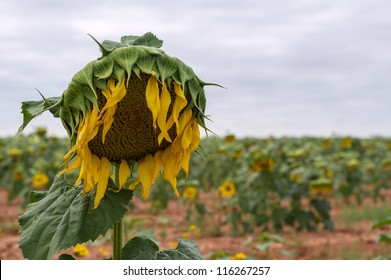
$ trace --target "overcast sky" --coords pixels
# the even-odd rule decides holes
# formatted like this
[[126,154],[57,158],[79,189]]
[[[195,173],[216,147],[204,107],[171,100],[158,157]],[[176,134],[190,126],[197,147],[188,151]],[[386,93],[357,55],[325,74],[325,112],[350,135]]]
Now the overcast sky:
[[[213,121],[208,123],[209,127],[219,135],[233,133],[239,136],[299,135],[352,135],[356,136],[391,135],[391,1],[373,0],[259,0],[223,1],[209,0],[188,2],[168,0],[162,1],[103,0],[86,1],[23,0],[0,1],[0,83],[1,87],[0,120],[0,135],[15,134],[22,121],[20,106],[22,100],[38,100],[39,96],[34,89],[39,89],[46,97],[61,96],[73,75],[90,61],[100,56],[97,46],[87,34],[91,34],[101,42],[105,39],[118,40],[123,35],[141,35],[150,30],[164,40],[163,51],[179,58],[192,67],[201,80],[223,84],[227,89],[207,87],[207,113]],[[32,122],[27,132],[38,126],[46,126],[51,134],[66,135],[59,119],[53,120],[48,112]]]

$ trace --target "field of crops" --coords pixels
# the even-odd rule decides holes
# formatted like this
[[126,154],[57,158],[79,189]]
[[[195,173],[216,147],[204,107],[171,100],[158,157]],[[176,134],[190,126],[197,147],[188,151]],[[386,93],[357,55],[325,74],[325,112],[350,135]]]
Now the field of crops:
[[[168,182],[159,178],[152,187],[147,203],[141,200],[140,190],[136,188],[125,221],[125,230],[127,238],[137,235],[147,237],[159,244],[161,248],[175,248],[176,236],[196,241],[204,258],[212,259],[287,259],[358,259],[389,258],[391,254],[391,237],[389,212],[391,195],[391,139],[379,137],[369,138],[340,137],[318,138],[313,137],[291,138],[287,137],[262,139],[254,138],[237,139],[233,134],[222,138],[210,137],[202,140],[198,153],[192,155],[188,177],[182,172],[178,177],[178,187],[180,198],[175,197]],[[63,164],[63,158],[68,148],[66,139],[47,136],[45,128],[39,128],[34,134],[0,139],[0,200],[0,259],[24,258],[18,246],[19,234],[18,215],[22,214],[31,199],[30,191],[48,191]],[[111,255],[110,238],[109,233],[95,240],[66,250],[77,258],[102,258]],[[77,178],[77,174],[69,174],[69,183]]]

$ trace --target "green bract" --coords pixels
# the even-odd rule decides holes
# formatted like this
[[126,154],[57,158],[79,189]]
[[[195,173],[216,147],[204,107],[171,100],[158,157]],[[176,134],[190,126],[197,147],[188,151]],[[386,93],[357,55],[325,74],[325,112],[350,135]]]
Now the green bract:
[[108,77],[114,76],[119,81],[126,78],[128,82],[132,72],[140,78],[140,73],[153,74],[161,84],[165,82],[170,85],[173,80],[181,86],[188,102],[187,109],[192,109],[195,118],[197,118],[201,126],[206,129],[204,121],[205,114],[206,99],[203,86],[216,84],[207,83],[198,78],[191,68],[177,58],[169,56],[159,48],[164,43],[151,33],[147,33],[142,36],[123,36],[120,43],[106,40],[101,44],[94,39],[98,44],[101,50],[102,56],[96,60],[90,62],[82,69],[74,75],[68,87],[60,98],[53,97],[47,99],[43,97],[43,101],[31,101],[22,103],[22,112],[24,115],[24,122],[18,131],[22,131],[27,124],[35,117],[47,110],[51,111],[55,117],[60,117],[65,128],[73,143],[80,116],[84,118],[87,110],[91,111],[91,105],[98,107],[98,97],[97,90],[106,90]]

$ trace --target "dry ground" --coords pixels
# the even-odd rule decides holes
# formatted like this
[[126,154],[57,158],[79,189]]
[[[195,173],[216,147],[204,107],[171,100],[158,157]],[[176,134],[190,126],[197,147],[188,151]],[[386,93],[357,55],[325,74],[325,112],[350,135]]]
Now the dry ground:
[[[250,259],[372,259],[380,256],[385,257],[391,256],[391,245],[377,243],[376,239],[380,233],[390,233],[390,229],[371,230],[372,221],[365,220],[352,224],[345,224],[341,218],[341,213],[334,204],[332,214],[336,227],[335,232],[329,232],[322,230],[315,232],[298,232],[288,229],[282,233],[275,233],[284,239],[284,243],[273,243],[267,251],[255,249],[256,238],[260,233],[244,236],[232,236],[229,229],[225,227],[221,228],[222,234],[218,237],[206,232],[200,235],[190,231],[189,239],[197,240],[202,255],[208,258],[217,251],[225,251],[230,255],[240,252],[245,253]],[[129,235],[139,234],[154,234],[161,249],[175,248],[175,241],[177,236],[186,235],[188,231],[188,225],[185,220],[185,213],[186,207],[177,201],[171,201],[168,208],[158,214],[151,211],[150,204],[135,200],[136,208],[131,215],[138,221],[133,228],[128,231]],[[7,203],[6,192],[0,188],[0,259],[23,259],[22,253],[18,246],[19,239],[17,217],[24,211],[19,208],[20,203],[16,201],[12,203]],[[90,254],[78,259],[101,259],[109,257],[111,253],[109,237],[105,237],[88,246]],[[72,247],[65,252],[72,254]],[[108,252],[103,252],[101,248],[105,248]]]

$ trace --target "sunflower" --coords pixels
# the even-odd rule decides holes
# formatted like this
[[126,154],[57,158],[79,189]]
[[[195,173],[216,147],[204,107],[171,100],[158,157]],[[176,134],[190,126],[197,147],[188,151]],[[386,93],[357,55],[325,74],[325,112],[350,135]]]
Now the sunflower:
[[[83,192],[91,195],[95,191],[94,209],[98,206],[106,191],[113,166],[117,167],[119,183],[117,191],[126,186],[133,190],[136,186],[141,185],[143,198],[147,200],[152,185],[160,173],[171,185],[175,194],[179,196],[177,188],[177,175],[182,170],[188,176],[190,155],[196,150],[200,142],[200,126],[207,130],[204,123],[205,117],[204,113],[206,102],[204,86],[209,85],[197,77],[191,68],[178,59],[170,56],[160,49],[163,42],[151,33],[147,33],[142,36],[123,36],[120,43],[106,40],[100,43],[95,40],[101,49],[102,57],[90,62],[74,76],[60,99],[45,99],[45,110],[49,110],[56,116],[60,117],[70,139],[71,148],[64,157],[65,167],[60,174],[79,168],[79,175],[74,184],[83,183]],[[138,170],[137,177],[131,182],[133,170]],[[21,129],[28,123],[26,119]]]
[[33,176],[32,184],[34,188],[39,188],[44,187],[48,184],[49,180],[49,178],[46,174],[41,172],[42,173],[38,173]]
[[241,252],[240,252],[238,253],[237,253],[229,258],[231,259],[229,260],[245,260],[247,259],[247,255]]
[[197,196],[197,188],[194,186],[188,186],[184,189],[183,194],[184,199],[189,200],[194,200]]
[[229,198],[233,196],[236,192],[236,188],[234,183],[232,181],[228,181],[221,185],[218,190],[221,196],[221,197],[225,198]]
[[89,255],[90,253],[87,247],[81,244],[77,244],[74,248],[73,251],[77,256],[82,257]]

